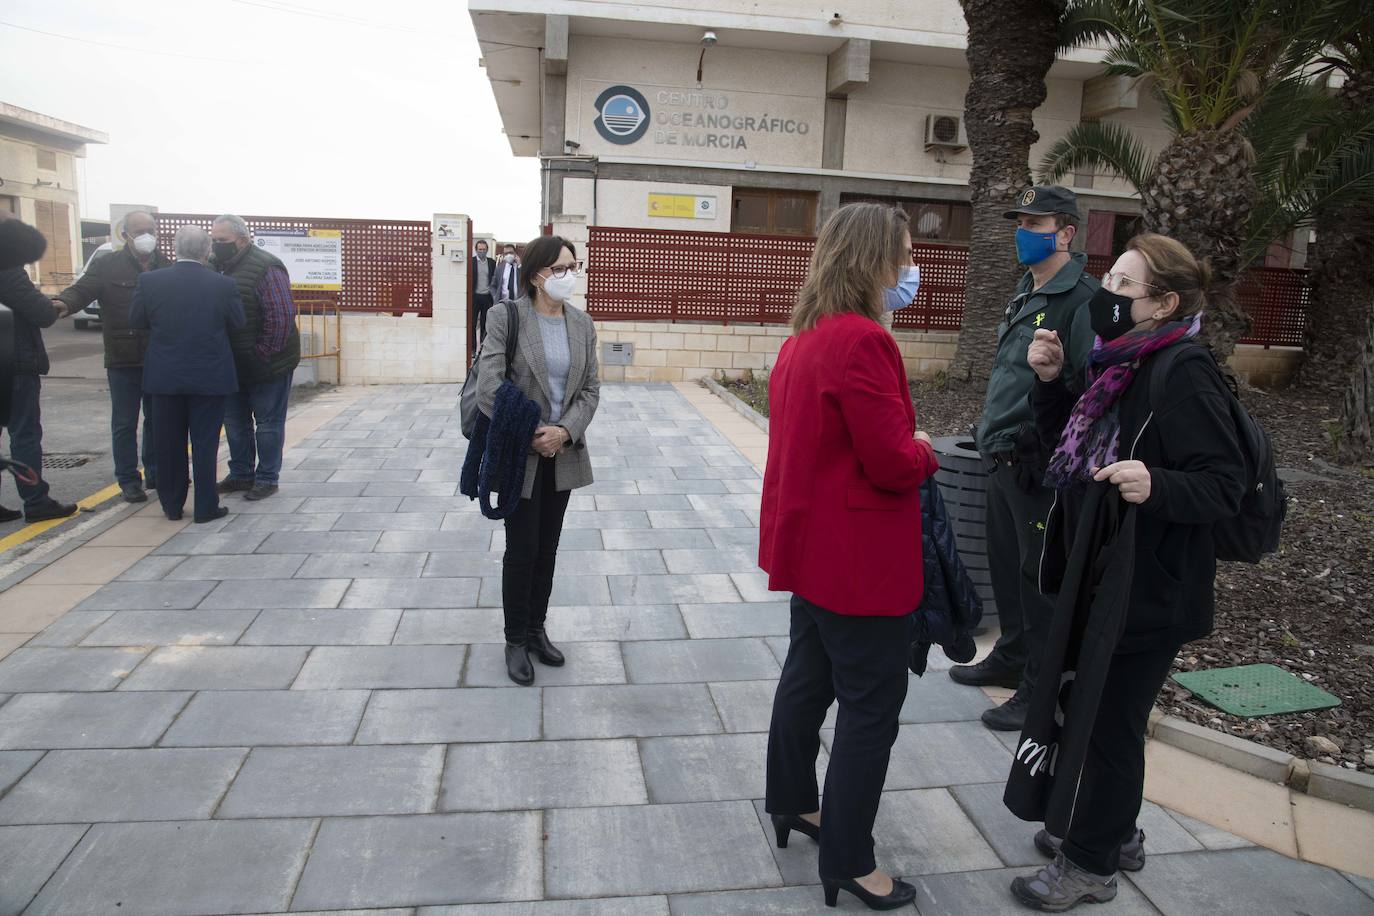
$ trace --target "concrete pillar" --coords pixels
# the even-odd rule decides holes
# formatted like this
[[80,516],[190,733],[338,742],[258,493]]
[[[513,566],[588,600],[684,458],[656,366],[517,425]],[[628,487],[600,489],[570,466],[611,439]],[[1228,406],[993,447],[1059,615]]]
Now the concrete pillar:
[[822,168],[839,170],[844,168],[844,151],[847,116],[847,98],[827,98],[825,101],[822,158]]
[[565,15],[546,15],[545,20],[545,33],[544,50],[545,74],[565,75],[567,71],[569,38],[569,17]]
[[[462,378],[466,364],[467,306],[467,291],[471,246],[467,232],[468,216],[461,214],[435,214],[432,223],[432,288],[433,302],[432,357],[434,370],[430,376],[437,380],[446,376]],[[437,233],[441,222],[457,232],[453,235],[440,237]]]
[[827,97],[846,97],[854,90],[866,85],[869,81],[871,54],[871,41],[863,39],[850,39],[828,56],[827,69]]

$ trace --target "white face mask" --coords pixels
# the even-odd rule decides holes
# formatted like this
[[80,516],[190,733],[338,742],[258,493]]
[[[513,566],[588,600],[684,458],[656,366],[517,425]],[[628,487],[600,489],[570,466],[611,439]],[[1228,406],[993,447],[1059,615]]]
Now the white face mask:
[[503,257],[504,263],[511,264],[515,262],[515,255],[507,253]]
[[561,278],[551,276],[545,280],[543,290],[548,297],[559,302],[567,302],[575,289],[577,277],[570,271]]
[[157,248],[157,238],[155,234],[149,233],[143,233],[134,238],[132,242],[134,249],[138,254],[146,256],[152,253]]
[[484,249],[478,249],[476,252],[476,258],[485,260],[487,257],[487,251]]

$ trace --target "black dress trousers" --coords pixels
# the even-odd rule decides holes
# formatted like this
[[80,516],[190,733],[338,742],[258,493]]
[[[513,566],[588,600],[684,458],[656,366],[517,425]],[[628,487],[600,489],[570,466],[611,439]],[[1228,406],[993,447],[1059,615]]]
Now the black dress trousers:
[[226,397],[221,395],[174,395],[152,394],[155,465],[158,469],[158,497],[164,511],[170,517],[183,513],[190,482],[187,471],[187,442],[190,441],[192,473],[195,488],[194,513],[195,520],[210,520],[216,513],[220,505],[216,488],[216,469],[220,432],[224,420]]
[[[907,658],[913,616],[863,617],[835,614],[794,595],[791,601],[790,645],[774,700],[767,755],[766,811],[778,815],[803,814],[822,809],[819,872],[822,878],[844,879],[867,875],[876,868],[872,831],[908,685]],[[835,734],[825,779],[824,808],[819,803],[815,766],[820,746],[819,732],[830,706],[838,698],[839,706]]]
[[557,491],[555,485],[555,459],[541,457],[538,462],[531,498],[521,500],[515,512],[505,520],[506,537],[502,581],[506,642],[511,645],[524,645],[529,635],[543,631],[553,583],[559,541],[571,491]]

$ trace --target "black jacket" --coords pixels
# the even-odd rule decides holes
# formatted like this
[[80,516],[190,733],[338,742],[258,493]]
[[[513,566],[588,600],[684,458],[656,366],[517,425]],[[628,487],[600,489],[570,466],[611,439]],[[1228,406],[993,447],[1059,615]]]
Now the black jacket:
[[[130,327],[129,316],[135,286],[144,269],[129,246],[111,252],[95,259],[83,275],[56,297],[68,305],[72,313],[84,308],[95,300],[100,300],[100,314],[104,345],[104,363],[107,368],[131,368],[142,366],[148,338],[147,331]],[[170,261],[159,251],[154,251],[146,269],[151,270],[166,267]]]
[[14,375],[46,375],[50,366],[40,329],[54,324],[58,314],[51,300],[34,286],[24,269],[20,267],[0,272],[0,303],[14,311],[15,357]]
[[932,645],[940,645],[949,659],[961,663],[971,662],[977,651],[971,632],[981,621],[982,602],[958,552],[955,534],[935,479],[930,477],[919,488],[922,519],[922,551],[924,592],[914,621],[908,668],[919,676],[925,673],[928,653]]
[[[1129,652],[1177,646],[1212,632],[1216,565],[1211,525],[1238,513],[1245,488],[1245,466],[1229,406],[1229,393],[1216,367],[1205,359],[1179,363],[1166,381],[1161,412],[1152,413],[1149,396],[1152,357],[1148,357],[1116,405],[1120,422],[1120,461],[1135,457],[1151,471],[1151,494],[1137,514],[1136,555],[1125,630],[1118,651]],[[1060,490],[1048,519],[1039,587],[1047,594],[1057,593],[1083,501],[1083,488]],[[1051,383],[1035,382],[1030,399],[1044,449],[1055,449],[1076,399],[1061,378]]]

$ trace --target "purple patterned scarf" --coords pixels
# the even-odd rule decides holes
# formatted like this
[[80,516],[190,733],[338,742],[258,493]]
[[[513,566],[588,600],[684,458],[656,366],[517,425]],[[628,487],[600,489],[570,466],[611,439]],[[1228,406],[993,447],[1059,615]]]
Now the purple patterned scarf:
[[1152,330],[1133,330],[1110,342],[1096,338],[1087,371],[1089,387],[1075,404],[1058,446],[1049,463],[1045,477],[1045,485],[1058,489],[1092,480],[1092,469],[1105,467],[1117,461],[1119,452],[1119,420],[1113,407],[1123,392],[1128,389],[1141,362],[1150,354],[1182,340],[1195,337],[1201,328],[1201,312],[1190,319],[1170,322]]

